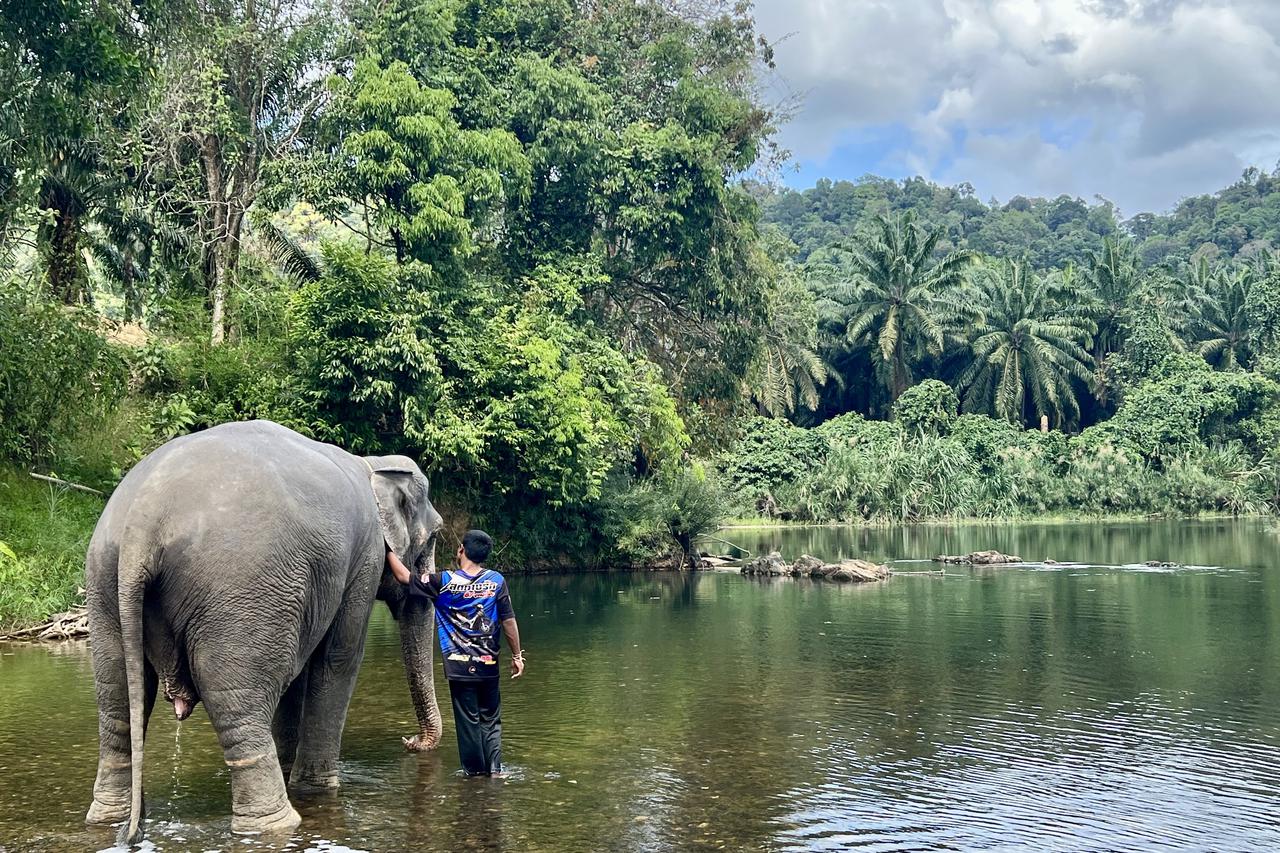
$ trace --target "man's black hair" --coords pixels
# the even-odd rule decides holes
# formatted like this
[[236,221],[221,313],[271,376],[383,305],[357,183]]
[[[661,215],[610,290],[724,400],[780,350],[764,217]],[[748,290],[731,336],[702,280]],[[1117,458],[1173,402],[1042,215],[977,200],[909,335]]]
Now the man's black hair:
[[492,552],[493,542],[490,536],[482,530],[473,529],[466,532],[462,538],[461,543],[464,551],[468,559],[477,564],[483,564]]

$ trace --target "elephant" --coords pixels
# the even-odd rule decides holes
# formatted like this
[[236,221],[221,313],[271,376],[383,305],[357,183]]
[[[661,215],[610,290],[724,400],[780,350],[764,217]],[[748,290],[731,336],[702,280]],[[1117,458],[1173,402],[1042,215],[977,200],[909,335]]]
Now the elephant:
[[241,833],[288,831],[301,823],[287,792],[337,788],[339,746],[375,599],[384,601],[399,625],[402,651],[419,730],[405,745],[411,750],[429,750],[438,744],[442,726],[431,676],[435,618],[431,608],[411,601],[386,564],[388,547],[416,572],[435,570],[434,547],[443,521],[429,499],[429,481],[407,456],[356,456],[267,420],[224,424],[170,441],[138,462],[113,492],[95,529],[86,556],[86,594],[99,722],[99,760],[88,824],[123,822],[119,843],[136,844],[143,835],[142,775],[146,724],[160,692],[181,721],[202,701],[223,750],[232,785],[232,832]]

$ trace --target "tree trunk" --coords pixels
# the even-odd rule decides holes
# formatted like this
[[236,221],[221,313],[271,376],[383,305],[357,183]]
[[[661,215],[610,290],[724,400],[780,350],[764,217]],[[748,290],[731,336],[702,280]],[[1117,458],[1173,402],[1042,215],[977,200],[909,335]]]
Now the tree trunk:
[[54,208],[54,221],[48,241],[46,271],[50,289],[65,304],[71,305],[82,302],[84,287],[79,251],[79,238],[80,226],[76,214],[65,208]]
[[[210,341],[213,346],[220,346],[225,340],[225,300],[226,296],[225,273],[223,263],[215,256],[214,263],[214,280],[210,294],[211,312],[211,334]],[[216,246],[214,246],[215,255],[221,254]]]
[[228,281],[226,243],[228,235],[228,212],[220,141],[215,134],[209,133],[204,136],[201,146],[201,163],[206,181],[206,192],[209,211],[203,249],[206,255],[205,270],[208,299],[211,311],[211,344],[218,347],[225,339],[225,304]]

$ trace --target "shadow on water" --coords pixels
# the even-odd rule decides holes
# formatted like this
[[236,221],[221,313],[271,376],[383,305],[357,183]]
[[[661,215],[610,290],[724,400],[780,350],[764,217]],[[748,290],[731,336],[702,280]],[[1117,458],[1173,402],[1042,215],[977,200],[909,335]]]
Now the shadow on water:
[[[1280,537],[1249,521],[1188,524],[1050,525],[752,531],[751,549],[902,561],[985,548],[1086,564],[1054,568],[948,569],[948,577],[897,577],[883,584],[843,585],[720,574],[610,574],[512,578],[513,597],[529,653],[529,676],[503,685],[507,781],[459,777],[449,707],[442,750],[423,757],[402,752],[398,739],[414,727],[394,623],[378,610],[344,738],[342,790],[298,801],[302,830],[288,841],[229,838],[229,782],[203,711],[181,725],[158,713],[148,738],[149,838],[159,850],[681,850],[878,849],[1260,850],[1280,848],[1273,804],[1280,793],[1280,676],[1272,663],[1280,652]],[[45,647],[0,646],[0,846],[8,850],[97,850],[110,845],[110,833],[82,828],[97,752],[91,669],[84,642]],[[1118,568],[1152,558],[1203,567],[1152,572]]]

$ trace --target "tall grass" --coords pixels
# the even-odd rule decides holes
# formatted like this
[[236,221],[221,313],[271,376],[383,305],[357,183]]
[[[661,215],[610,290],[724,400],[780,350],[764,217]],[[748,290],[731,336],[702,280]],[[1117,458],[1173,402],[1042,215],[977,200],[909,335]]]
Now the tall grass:
[[0,542],[4,543],[0,550],[0,630],[37,622],[51,614],[67,609],[80,601],[78,590],[83,580],[84,556],[94,527],[103,507],[102,498],[38,481],[21,472],[0,468]]

